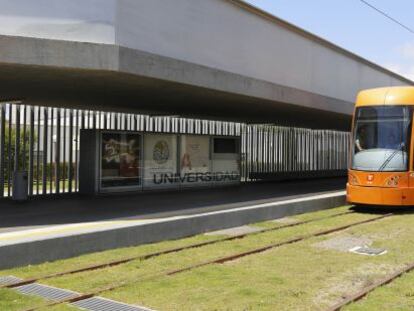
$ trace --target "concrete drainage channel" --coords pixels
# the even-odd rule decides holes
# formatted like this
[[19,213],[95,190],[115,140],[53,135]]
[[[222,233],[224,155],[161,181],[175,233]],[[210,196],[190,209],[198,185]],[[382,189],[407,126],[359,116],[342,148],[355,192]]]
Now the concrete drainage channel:
[[[82,295],[76,292],[57,288],[40,284],[35,283],[21,286],[15,288],[16,291],[22,294],[40,297],[55,302],[74,299],[75,300]],[[91,297],[91,298],[75,301],[70,304],[82,310],[97,311],[151,311],[150,309],[138,306],[129,305],[100,297]],[[3,277],[0,277],[0,285],[9,285],[14,283],[23,281],[23,280],[13,276],[7,276]]]

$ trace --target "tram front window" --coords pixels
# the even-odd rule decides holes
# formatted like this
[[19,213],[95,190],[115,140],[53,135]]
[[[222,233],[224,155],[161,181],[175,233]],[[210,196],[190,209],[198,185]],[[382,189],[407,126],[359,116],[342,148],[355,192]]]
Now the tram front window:
[[355,119],[355,123],[354,152],[352,162],[352,169],[364,171],[408,171],[408,158],[409,142],[411,123],[411,108],[406,106],[376,106],[374,107],[362,107],[357,109]]

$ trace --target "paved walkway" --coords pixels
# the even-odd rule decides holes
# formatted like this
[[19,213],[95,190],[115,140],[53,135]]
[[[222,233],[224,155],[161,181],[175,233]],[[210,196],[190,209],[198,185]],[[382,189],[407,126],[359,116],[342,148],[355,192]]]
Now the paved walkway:
[[279,200],[268,201],[265,203],[254,204],[214,211],[202,211],[192,214],[152,218],[146,218],[132,217],[119,219],[71,224],[67,224],[43,226],[36,228],[26,228],[18,230],[14,230],[0,233],[0,246],[10,245],[22,243],[28,243],[41,240],[60,238],[71,235],[81,235],[86,234],[132,227],[171,222],[199,217],[218,215],[225,213],[239,212],[249,210],[256,210],[271,206],[275,207],[284,205],[304,202],[326,198],[341,196],[345,195],[345,191],[331,191],[326,193],[314,194],[307,194],[309,195],[294,198],[293,196]]
[[222,210],[270,202],[281,201],[345,189],[345,180],[341,178],[281,183],[258,183],[218,189],[207,189],[189,190],[178,192],[150,192],[138,194],[104,196],[92,198],[73,195],[62,197],[38,198],[26,203],[20,204],[6,200],[0,202],[0,233],[25,230],[63,224],[80,224],[127,219],[152,219],[195,214]]

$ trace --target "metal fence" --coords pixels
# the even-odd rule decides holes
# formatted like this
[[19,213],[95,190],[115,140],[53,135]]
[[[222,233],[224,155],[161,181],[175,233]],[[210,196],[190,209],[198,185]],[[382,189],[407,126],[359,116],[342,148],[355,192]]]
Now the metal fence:
[[347,132],[343,132],[328,130],[313,130],[309,129],[262,125],[251,125],[245,127],[242,136],[242,175],[246,180],[252,175],[259,175],[259,173],[299,172],[322,171],[336,171],[347,169],[348,159],[349,142],[350,134]]
[[13,190],[13,171],[24,170],[28,172],[28,195],[41,195],[77,192],[79,183],[78,177],[79,159],[79,138],[81,129],[99,129],[171,133],[241,136],[242,147],[241,172],[243,181],[249,181],[251,172],[279,172],[345,169],[347,165],[349,134],[345,132],[293,128],[265,125],[250,125],[228,122],[142,115],[134,114],[33,106],[5,103],[0,103],[0,197],[11,197]]

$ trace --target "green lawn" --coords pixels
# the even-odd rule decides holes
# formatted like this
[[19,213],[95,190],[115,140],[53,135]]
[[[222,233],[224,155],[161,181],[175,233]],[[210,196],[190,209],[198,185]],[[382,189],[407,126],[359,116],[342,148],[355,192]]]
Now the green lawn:
[[414,310],[414,272],[411,272],[395,280],[391,283],[375,290],[362,300],[347,307],[343,310],[350,311],[359,311],[382,310]]
[[[332,228],[344,224],[373,217],[369,215],[349,215],[339,218],[333,218],[299,227],[289,228],[280,231],[263,233],[263,234],[250,236],[243,239],[216,244],[196,249],[192,249],[177,253],[162,256],[144,261],[133,261],[127,264],[102,270],[94,271],[47,280],[46,283],[53,286],[64,287],[77,291],[84,292],[97,291],[110,285],[118,285],[137,280],[146,279],[154,275],[181,268],[208,260],[215,259],[233,254],[250,250],[259,247],[289,239],[294,235],[300,235],[307,234],[318,231],[322,228]],[[89,281],[84,283],[85,278]]]
[[[242,239],[179,252],[142,261],[137,260],[115,267],[47,280],[41,283],[86,293],[117,285],[126,285],[118,289],[103,293],[105,297],[128,303],[142,305],[158,310],[320,310],[335,304],[344,295],[351,294],[392,272],[414,259],[414,225],[414,215],[400,215],[352,228],[345,231],[289,245],[227,263],[207,266],[172,276],[163,276],[165,272],[210,260],[299,236],[375,217],[368,213],[356,213],[280,230],[250,236]],[[212,236],[199,235],[190,238],[98,253],[41,265],[2,271],[0,275],[14,275],[20,277],[35,277],[61,271],[176,247],[219,238]],[[388,302],[386,310],[412,310],[408,306],[413,303],[414,291],[414,274],[408,274],[395,283],[377,290],[364,300],[349,307],[352,310],[378,310],[381,301]],[[388,251],[387,255],[372,257],[316,247],[315,243],[342,236],[371,238],[374,247],[385,247]],[[18,310],[17,304],[43,305],[40,300],[30,301],[24,296],[0,293],[0,310]],[[299,220],[306,220],[347,211],[349,206],[293,217]],[[278,225],[269,221],[255,225],[261,227],[270,227]]]
[[[273,250],[258,255],[246,257],[237,261],[223,265],[216,265],[205,267],[171,277],[163,277],[157,280],[136,283],[130,286],[104,294],[107,297],[131,303],[135,303],[161,310],[190,310],[195,306],[200,310],[224,309],[229,310],[319,310],[333,305],[344,295],[351,293],[400,268],[402,264],[414,258],[414,243],[403,243],[413,235],[414,229],[410,229],[400,235],[402,239],[400,244],[375,235],[385,226],[394,231],[399,231],[404,221],[401,217],[398,222],[390,219],[348,230],[346,234],[352,235],[375,236],[376,240],[375,246],[383,246],[389,248],[389,253],[383,256],[371,257],[316,248],[313,244],[327,237],[318,238]],[[342,235],[346,233],[338,233],[334,235]]]
[[[135,247],[124,248],[95,253],[72,258],[39,265],[22,267],[20,268],[0,271],[0,275],[12,275],[23,278],[32,278],[55,273],[89,266],[130,257],[137,256],[184,246],[197,243],[215,240],[222,237],[207,236],[205,235],[198,235],[193,237],[177,240],[167,241]],[[315,218],[328,216],[347,211],[349,207],[340,208],[323,211],[295,216],[295,218],[301,221]],[[263,222],[254,225],[261,228],[276,227],[284,225],[270,222]],[[284,231],[288,229],[283,229]]]
[[0,310],[15,311],[29,308],[35,305],[39,305],[43,303],[42,299],[26,296],[21,295],[12,290],[4,289],[0,289]]
[[[0,289],[0,310],[9,311],[14,311],[25,310],[37,305],[41,305],[45,304],[45,300],[31,296],[27,296],[19,294],[12,290],[4,289]],[[74,311],[79,309],[66,305],[60,305],[48,308],[42,308],[41,311]]]

